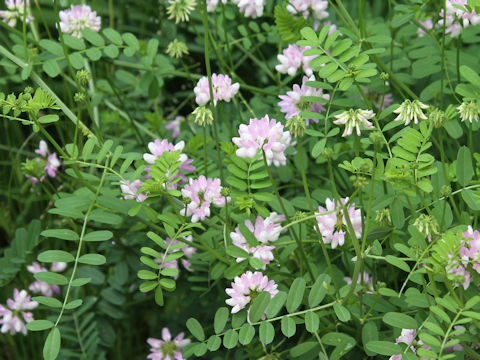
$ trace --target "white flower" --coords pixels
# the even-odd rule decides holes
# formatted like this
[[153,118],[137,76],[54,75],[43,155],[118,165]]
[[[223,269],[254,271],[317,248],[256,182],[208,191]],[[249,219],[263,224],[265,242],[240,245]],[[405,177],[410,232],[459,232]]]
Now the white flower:
[[424,110],[429,108],[429,106],[423,103],[418,100],[411,101],[407,99],[395,110],[392,112],[399,114],[393,121],[401,121],[405,123],[405,125],[409,125],[413,119],[415,124],[418,124],[419,119],[423,120],[427,120],[427,116],[423,113],[422,109]]
[[356,135],[361,136],[360,125],[367,129],[373,129],[374,127],[372,123],[368,120],[375,117],[375,113],[371,110],[351,109],[335,116],[336,120],[332,123],[338,125],[342,124],[345,125],[345,130],[342,136],[344,137],[352,134],[353,129],[356,128]]
[[479,119],[480,110],[476,103],[474,101],[468,102],[463,101],[461,105],[457,107],[462,123],[466,120],[470,122],[472,124],[474,120],[476,123]]

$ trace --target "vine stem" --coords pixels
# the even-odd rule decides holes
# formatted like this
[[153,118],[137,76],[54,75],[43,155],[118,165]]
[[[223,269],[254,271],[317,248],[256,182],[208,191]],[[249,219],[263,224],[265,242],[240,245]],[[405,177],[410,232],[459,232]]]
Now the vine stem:
[[[266,155],[264,150],[262,146],[262,155],[265,167],[267,171],[270,181],[275,193],[279,203],[286,218],[289,223],[291,222],[286,210],[285,206],[275,183],[272,175],[271,170],[266,159]],[[308,272],[313,282],[315,278],[313,272],[305,254],[301,240],[293,229],[290,229],[297,243],[299,250],[300,254],[304,261]]]
[[[70,277],[62,307],[54,326],[56,327],[61,319],[63,315],[69,296],[73,281],[76,273],[84,239],[87,224],[89,216],[95,204],[97,198],[103,185],[104,180],[107,173],[107,169],[105,168],[102,174],[101,179],[94,197],[85,215],[80,236],[72,273]],[[108,166],[108,158],[106,161],[106,166]]]
[[215,138],[217,155],[218,165],[217,163],[220,173],[220,177],[223,184],[224,181],[223,169],[220,150],[218,135],[216,111],[214,101],[213,89],[212,82],[212,73],[210,64],[209,51],[209,28],[208,24],[207,1],[203,0],[202,19],[203,24],[204,28],[204,49],[205,65],[206,67],[209,86],[210,98],[210,106],[214,120],[213,121],[214,134]]
[[[297,139],[298,156],[300,165],[300,171],[304,188],[305,193],[309,207],[311,212],[314,213],[314,210],[310,192],[308,186],[304,164],[304,156],[303,145],[301,139]],[[338,285],[336,281],[335,276],[330,258],[324,242],[323,237],[320,231],[317,220],[315,223],[315,230],[319,238],[319,240],[322,250],[322,252],[325,258],[337,295],[338,293]]]

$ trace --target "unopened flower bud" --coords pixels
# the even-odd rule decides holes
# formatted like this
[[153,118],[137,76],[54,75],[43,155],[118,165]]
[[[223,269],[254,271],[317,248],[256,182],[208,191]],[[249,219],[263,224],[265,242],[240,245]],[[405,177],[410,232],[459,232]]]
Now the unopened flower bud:
[[384,81],[388,81],[389,79],[389,74],[385,72],[383,72],[380,74],[380,78]]
[[185,43],[176,39],[169,43],[166,52],[170,57],[178,58],[181,58],[189,53],[187,46]]
[[24,89],[23,93],[28,94],[32,94],[34,93],[34,89],[32,87],[28,86]]
[[441,128],[445,124],[446,120],[445,112],[435,107],[433,107],[428,115],[428,118],[433,127],[437,128]]
[[443,185],[440,191],[440,195],[443,197],[450,197],[452,194],[452,188],[448,185]]
[[364,187],[367,183],[367,178],[363,176],[357,175],[352,175],[350,178],[355,188],[360,189]]
[[74,101],[80,103],[86,102],[85,101],[85,94],[82,92],[78,92],[74,94]]
[[221,191],[221,195],[225,197],[230,196],[231,193],[230,188],[226,187],[222,187]]
[[329,148],[330,147],[325,147],[323,155],[328,159],[331,159],[333,157],[334,153],[333,149]]
[[390,211],[388,208],[384,208],[380,210],[376,210],[376,213],[375,222],[380,224],[384,226],[390,226],[392,223],[391,218]]
[[375,131],[370,133],[369,138],[372,143],[376,145],[382,143],[383,139],[382,135],[380,131]]
[[91,77],[90,73],[87,71],[82,69],[82,70],[77,71],[76,76],[76,78],[80,85],[84,86],[90,81]]
[[287,121],[286,126],[286,127],[294,137],[298,138],[302,137],[306,129],[306,122],[304,118],[300,116],[293,116]]
[[212,111],[208,108],[204,106],[199,106],[191,113],[194,117],[194,122],[199,125],[204,126],[209,125],[213,123],[213,116]]

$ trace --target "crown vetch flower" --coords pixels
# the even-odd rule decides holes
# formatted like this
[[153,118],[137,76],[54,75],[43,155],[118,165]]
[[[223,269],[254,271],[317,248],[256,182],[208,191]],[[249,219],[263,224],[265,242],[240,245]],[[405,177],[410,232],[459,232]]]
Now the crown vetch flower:
[[301,14],[304,18],[308,18],[309,15],[312,14],[314,18],[318,20],[326,18],[330,15],[328,13],[326,10],[328,7],[328,0],[290,0],[288,6],[287,4],[287,9],[290,13],[295,14]]
[[167,130],[171,130],[172,132],[172,138],[175,139],[180,135],[180,126],[181,122],[185,120],[185,117],[181,116],[176,116],[174,119],[169,122],[168,123],[165,127]]
[[142,202],[146,200],[149,196],[145,194],[138,191],[142,185],[142,181],[137,179],[132,182],[128,180],[124,180],[120,181],[120,186],[121,190],[124,195],[123,198],[127,200],[130,199],[134,199],[138,202]]
[[[220,0],[207,0],[207,11],[209,12],[213,12],[217,8],[219,1]],[[227,2],[227,0],[221,0],[221,2],[225,5]]]
[[251,119],[249,125],[241,124],[239,128],[239,133],[240,137],[236,137],[232,139],[233,143],[240,148],[235,152],[237,156],[244,158],[254,158],[259,149],[263,149],[269,166],[272,162],[275,166],[286,165],[286,157],[284,152],[291,143],[291,135],[289,131],[283,131],[284,126],[267,115],[260,119],[255,118]]
[[[480,24],[480,15],[475,12],[477,11],[473,8],[471,12],[466,11],[467,0],[446,0],[446,14],[444,14],[444,9],[441,10],[439,15],[443,18],[438,21],[438,24],[443,27],[445,20],[446,31],[444,32],[452,37],[457,37],[462,31],[462,26],[467,28],[470,24],[472,25],[476,25]],[[459,8],[453,5],[461,6],[463,9]]]
[[428,119],[426,115],[421,111],[429,108],[429,106],[423,103],[418,100],[411,101],[407,99],[395,110],[392,112],[399,114],[393,121],[401,121],[405,123],[405,125],[409,125],[413,119],[415,124],[418,124],[419,119],[424,120]]
[[[7,25],[11,27],[15,26],[18,20],[23,21],[24,10],[25,8],[25,4],[24,0],[5,0],[5,4],[8,10],[4,10],[0,11],[0,16]],[[34,20],[34,18],[30,14],[30,4],[29,0],[27,0],[26,6],[27,4],[26,24]]]
[[[372,294],[373,294],[374,288],[373,284],[373,280],[368,273],[364,271],[358,275],[357,281],[357,285],[358,284],[362,285],[362,280],[365,293]],[[344,277],[345,282],[350,285],[352,284],[352,278],[348,277]]]
[[28,160],[24,165],[25,168],[29,173],[25,175],[32,183],[43,182],[47,174],[50,178],[55,178],[59,167],[61,166],[61,162],[58,158],[56,153],[50,154],[48,148],[46,141],[41,140],[39,143],[39,148],[35,150],[35,153],[41,156],[44,159],[36,158],[32,160]]
[[[35,293],[39,293],[47,297],[51,297],[55,295],[60,293],[60,289],[59,285],[49,284],[46,282],[39,280],[35,280],[28,288],[31,292]],[[39,262],[33,262],[31,265],[27,266],[27,269],[30,273],[34,274],[42,272],[47,272],[48,270],[44,267],[40,266]],[[52,271],[59,272],[63,271],[62,266],[58,264],[64,264],[66,268],[66,263],[58,263],[54,266],[52,262]]]
[[280,63],[281,64],[277,64],[275,68],[278,72],[292,76],[294,76],[299,68],[303,66],[304,73],[308,76],[313,76],[313,70],[310,66],[310,61],[316,56],[307,56],[303,55],[304,51],[311,48],[305,46],[299,47],[295,44],[291,44],[283,50],[282,54],[277,55],[277,58]]
[[[182,258],[181,262],[184,268],[189,271],[192,272],[191,264],[189,260],[191,259],[193,255],[197,252],[197,249],[194,247],[184,243],[178,240],[173,241],[173,244],[171,238],[167,237],[166,240],[165,239],[167,248],[179,244],[183,244],[183,247],[174,249],[173,250],[169,249],[168,254],[177,252],[181,250],[184,254],[186,258]],[[165,261],[162,265],[162,258],[157,258],[156,261],[160,266],[161,264],[161,269],[168,268],[173,268],[179,270],[179,266],[177,258],[166,263]],[[192,235],[187,236],[182,238],[192,243]],[[179,274],[174,276],[174,280],[178,278]],[[165,253],[160,253],[164,256],[165,256]]]
[[[288,120],[295,116],[299,116],[301,112],[306,111],[320,113],[326,109],[318,102],[307,102],[301,99],[304,96],[310,96],[321,97],[327,100],[331,97],[327,94],[323,94],[322,89],[316,89],[306,85],[307,81],[315,81],[315,76],[310,77],[304,76],[302,81],[302,85],[294,84],[292,90],[288,91],[286,95],[278,95],[281,100],[278,104],[281,112],[285,114],[285,119]],[[312,119],[306,118],[306,125],[309,125],[310,121],[317,122],[320,120],[316,119]]]
[[85,29],[89,29],[93,31],[98,32],[101,28],[101,17],[87,5],[71,5],[71,9],[64,10],[59,12],[60,22],[60,28],[63,33],[70,34],[78,38],[82,38],[82,31]]
[[371,110],[351,109],[342,113],[334,117],[338,119],[332,122],[337,125],[341,124],[345,125],[345,129],[342,135],[344,137],[352,134],[353,129],[356,128],[356,133],[359,137],[361,135],[361,131],[360,126],[361,125],[366,129],[373,129],[374,127],[372,123],[368,120],[375,117],[375,113]]
[[27,331],[25,324],[26,323],[33,321],[33,313],[24,310],[33,310],[39,305],[36,301],[31,301],[31,297],[27,294],[26,290],[20,290],[14,288],[13,299],[7,299],[7,307],[0,305],[0,323],[2,326],[0,330],[3,334],[9,332],[12,336],[20,332],[26,335]]
[[245,17],[249,17],[254,18],[261,17],[263,14],[264,7],[266,2],[265,0],[232,0],[232,2],[238,6],[240,11],[244,13]]
[[[433,27],[433,22],[431,19],[428,19],[424,20],[419,20],[418,22],[427,29],[432,29]],[[423,29],[419,27],[417,30],[417,34],[419,37],[423,37],[426,33]]]
[[[333,250],[338,246],[343,246],[345,241],[345,235],[347,231],[347,223],[341,205],[345,205],[348,201],[349,197],[340,199],[340,202],[332,200],[328,198],[326,200],[326,208],[319,206],[319,213],[316,213],[317,217],[318,226],[324,242],[326,244],[331,244]],[[360,238],[362,234],[362,226],[361,209],[355,209],[355,204],[352,204],[348,209],[348,214],[354,230],[356,238]],[[322,215],[322,213],[326,212],[335,211],[330,214]]]
[[226,303],[232,307],[231,313],[234,314],[246,307],[246,305],[253,301],[263,290],[269,292],[272,298],[278,293],[277,284],[272,280],[270,280],[260,272],[253,273],[250,271],[247,272],[234,278],[234,282],[231,283],[232,288],[228,288],[224,291],[232,298],[226,300]]
[[[242,249],[251,254],[255,258],[259,259],[265,264],[269,264],[274,258],[272,251],[275,247],[267,244],[275,241],[279,238],[281,230],[281,226],[280,222],[286,218],[282,215],[278,215],[274,212],[264,220],[261,216],[256,217],[255,226],[249,219],[245,220],[245,226],[250,230],[257,240],[258,244],[254,246],[250,245],[245,238],[238,227],[235,228],[235,232],[231,232],[230,235],[233,245]],[[243,258],[237,258],[237,263],[246,260]]]
[[168,328],[162,328],[162,339],[151,338],[147,339],[147,343],[151,346],[150,353],[147,357],[147,359],[156,360],[182,360],[184,359],[182,354],[183,348],[191,342],[189,339],[184,339],[184,333],[182,332],[172,339],[172,336]]
[[[148,147],[151,153],[147,153],[143,154],[143,159],[149,164],[153,165],[158,158],[163,155],[164,151],[182,151],[185,145],[184,141],[181,141],[175,145],[171,143],[166,139],[155,139],[154,141],[148,143]],[[181,163],[180,170],[184,172],[191,172],[195,170],[195,167],[192,165],[193,159],[189,159],[186,154],[181,153],[179,159]],[[187,179],[180,171],[176,177],[181,177],[180,181],[173,184],[172,187],[176,189],[179,184]],[[152,169],[148,166],[145,170],[148,172]]]
[[[213,73],[211,77],[214,102],[215,107],[219,100],[229,102],[238,91],[240,87],[239,83],[232,83],[232,79],[228,75],[218,74]],[[194,92],[196,96],[196,101],[199,106],[206,105],[210,100],[210,91],[209,86],[208,77],[204,76],[198,82],[194,89]]]
[[226,197],[221,194],[222,188],[220,179],[216,178],[207,178],[202,175],[197,179],[189,179],[189,182],[181,191],[183,198],[189,199],[190,201],[185,208],[181,210],[182,215],[188,216],[192,216],[191,222],[198,222],[199,220],[203,220],[210,215],[210,207],[212,203],[219,207],[223,207],[227,201],[230,201],[230,197]]
[[474,101],[468,102],[463,101],[461,105],[457,107],[460,117],[462,122],[467,121],[471,123],[476,122],[478,122],[480,113],[480,109]]

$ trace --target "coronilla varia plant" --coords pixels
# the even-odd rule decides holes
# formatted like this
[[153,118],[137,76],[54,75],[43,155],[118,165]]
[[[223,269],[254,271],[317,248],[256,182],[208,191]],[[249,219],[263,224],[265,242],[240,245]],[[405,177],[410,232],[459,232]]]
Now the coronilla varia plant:
[[0,0],[0,360],[61,360],[302,359],[470,360],[480,358],[480,4],[479,0],[277,0],[168,0],[152,1]]

